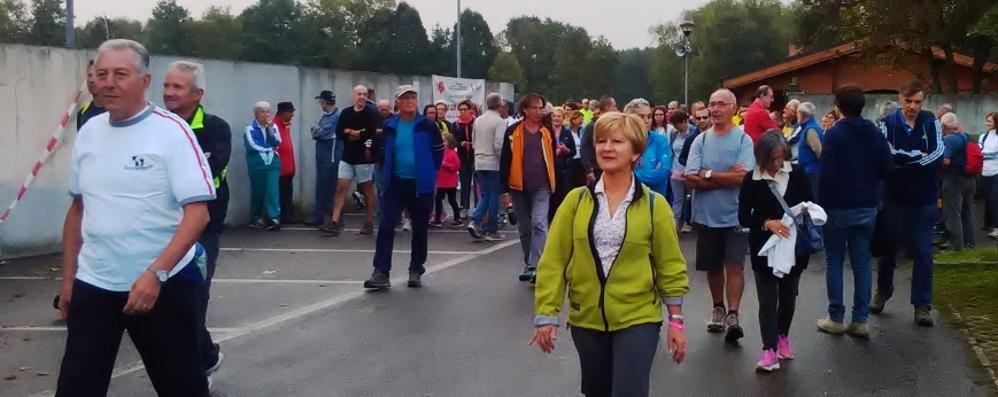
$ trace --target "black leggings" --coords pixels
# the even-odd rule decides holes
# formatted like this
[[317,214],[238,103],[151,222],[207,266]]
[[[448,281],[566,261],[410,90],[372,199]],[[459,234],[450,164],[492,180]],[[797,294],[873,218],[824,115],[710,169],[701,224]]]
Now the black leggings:
[[443,201],[445,196],[446,196],[453,212],[454,220],[460,220],[460,210],[457,201],[457,188],[438,188],[437,190],[435,202],[435,210],[434,221],[438,223],[440,222],[443,216]]
[[[784,275],[781,279],[775,276],[771,268],[760,269],[755,267],[755,280],[759,304],[759,311],[758,315],[764,349],[776,349],[779,336],[788,336],[794,314],[799,282],[804,266],[797,265],[792,268],[790,273]],[[805,264],[807,259],[803,259]]]

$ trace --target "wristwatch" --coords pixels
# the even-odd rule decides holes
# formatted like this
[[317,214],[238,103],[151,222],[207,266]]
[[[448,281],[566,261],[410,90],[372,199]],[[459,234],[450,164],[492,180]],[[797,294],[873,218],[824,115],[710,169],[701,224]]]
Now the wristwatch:
[[712,170],[709,170],[709,169],[705,172],[704,177],[704,179],[708,179],[707,180],[711,179],[712,175]]
[[680,323],[684,323],[684,318],[682,314],[669,314],[668,319],[669,317],[669,321],[677,321]]
[[154,274],[159,282],[163,283],[167,281],[169,277],[169,272],[165,270],[159,268],[154,265],[150,265],[146,270]]

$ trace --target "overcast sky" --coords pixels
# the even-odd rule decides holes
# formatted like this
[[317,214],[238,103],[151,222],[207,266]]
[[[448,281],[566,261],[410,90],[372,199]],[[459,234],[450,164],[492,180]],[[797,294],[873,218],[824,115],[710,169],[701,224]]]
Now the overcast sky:
[[[516,16],[529,15],[552,19],[585,27],[592,36],[603,35],[618,49],[653,46],[653,37],[649,32],[649,27],[678,18],[682,10],[695,8],[708,0],[620,0],[609,2],[594,0],[461,0],[462,8],[475,10],[484,16],[494,34],[503,30],[508,20]],[[150,17],[156,0],[75,0],[76,25],[81,26],[96,16],[123,17],[145,21]],[[419,11],[428,33],[435,24],[450,28],[456,21],[456,0],[406,0]],[[209,5],[228,6],[235,15],[257,0],[177,0],[178,4],[187,8],[195,17],[199,17]]]

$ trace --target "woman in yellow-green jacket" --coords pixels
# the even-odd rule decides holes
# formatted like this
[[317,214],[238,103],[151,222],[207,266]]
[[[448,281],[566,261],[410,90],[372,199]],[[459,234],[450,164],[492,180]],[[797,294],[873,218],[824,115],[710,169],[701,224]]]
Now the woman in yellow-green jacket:
[[569,300],[567,321],[580,358],[583,394],[587,396],[648,396],[650,371],[663,322],[662,304],[668,307],[668,348],[677,364],[684,358],[686,343],[682,313],[682,299],[689,289],[685,263],[680,250],[671,209],[663,196],[648,189],[632,173],[647,143],[644,122],[637,116],[613,112],[602,115],[595,123],[594,134],[597,161],[604,174],[593,186],[577,188],[570,192],[556,212],[537,271],[535,294],[535,332],[532,340],[545,352],[552,352],[566,292]]

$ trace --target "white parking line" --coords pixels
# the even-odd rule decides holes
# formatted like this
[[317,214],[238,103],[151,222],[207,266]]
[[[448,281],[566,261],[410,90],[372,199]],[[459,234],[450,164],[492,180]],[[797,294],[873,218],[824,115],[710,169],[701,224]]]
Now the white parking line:
[[[66,326],[12,326],[10,327],[0,327],[0,332],[66,332]],[[234,328],[209,328],[208,330],[212,333],[217,333],[222,334],[227,333],[238,332],[242,330],[241,326]]]
[[[357,285],[362,284],[362,281],[348,280],[320,280],[298,279],[237,279],[213,278],[212,283],[251,284],[306,284],[329,285]],[[22,276],[21,276],[13,276],[9,277],[0,277],[0,281],[40,281],[44,280],[61,281],[61,277]]]
[[[300,248],[221,248],[220,251],[231,252],[278,252],[285,253],[296,252],[319,253],[355,253],[374,254],[376,250],[362,249],[322,249]],[[477,251],[428,251],[428,255],[466,255],[473,254]],[[408,254],[412,251],[406,250],[394,250],[393,254]]]
[[[437,229],[431,228],[427,231],[432,234],[435,233],[451,233],[468,234],[468,232],[462,228],[463,229],[455,229],[443,228]],[[312,227],[302,227],[293,226],[289,227],[282,227],[280,231],[307,231],[318,232],[318,228]],[[357,228],[345,228],[341,231],[353,233],[358,233],[361,229]],[[396,230],[397,233],[408,233],[400,230]],[[374,232],[377,233],[378,229],[375,229]]]
[[[264,329],[299,319],[315,312],[329,308],[366,295],[367,291],[357,290],[326,300],[264,319],[239,328],[214,340],[218,344],[239,337],[249,335]],[[426,274],[438,272],[492,253],[513,245],[519,243],[519,240],[512,239],[478,251],[431,266],[426,269]],[[113,371],[112,379],[141,370],[145,367],[140,361]],[[392,280],[393,286],[399,286],[407,280],[405,275]]]

